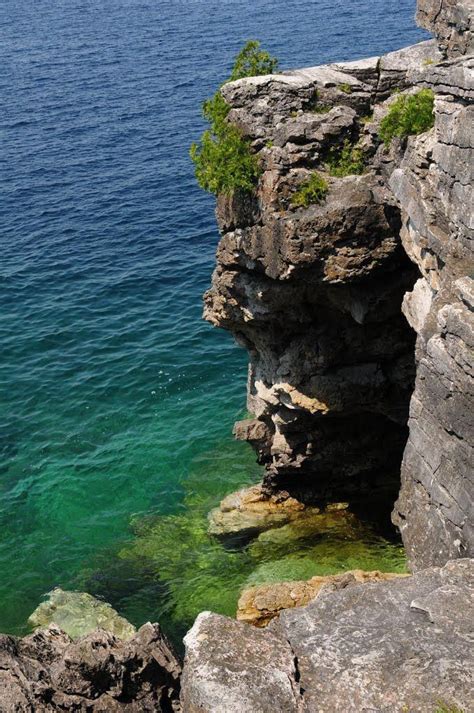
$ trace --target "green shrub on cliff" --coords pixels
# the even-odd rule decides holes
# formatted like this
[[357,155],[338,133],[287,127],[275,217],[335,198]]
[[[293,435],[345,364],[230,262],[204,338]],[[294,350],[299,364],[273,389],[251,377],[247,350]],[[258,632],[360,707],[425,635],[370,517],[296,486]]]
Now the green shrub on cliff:
[[336,177],[344,177],[350,175],[359,175],[363,173],[365,167],[363,153],[362,149],[356,145],[352,145],[349,139],[345,139],[342,148],[333,148],[329,153],[327,160],[327,165],[330,175]]
[[253,40],[249,40],[237,56],[235,60],[232,72],[230,78],[230,82],[244,77],[253,76],[257,76],[274,73],[278,65],[278,60],[270,55],[267,51],[260,49],[260,42]]
[[310,178],[303,182],[299,189],[292,194],[291,201],[292,205],[296,207],[307,207],[310,205],[317,203],[321,203],[324,199],[329,189],[327,181],[316,171],[311,174]]
[[[223,193],[230,194],[236,189],[251,191],[254,187],[260,174],[260,169],[257,157],[252,153],[250,141],[244,138],[240,130],[228,122],[227,117],[230,109],[218,89],[214,96],[203,103],[203,116],[210,123],[210,128],[204,132],[199,143],[192,143],[190,154],[195,166],[195,175],[200,186],[205,190],[215,194]],[[272,73],[277,68],[277,60],[267,52],[260,49],[260,43],[252,40],[248,42],[237,56],[230,77],[227,81],[232,81],[245,77]]]
[[423,89],[412,95],[400,95],[391,105],[387,114],[382,120],[380,128],[380,137],[388,147],[395,136],[402,137],[406,137],[410,135],[417,135],[428,131],[434,124],[434,94],[432,90],[428,89]]

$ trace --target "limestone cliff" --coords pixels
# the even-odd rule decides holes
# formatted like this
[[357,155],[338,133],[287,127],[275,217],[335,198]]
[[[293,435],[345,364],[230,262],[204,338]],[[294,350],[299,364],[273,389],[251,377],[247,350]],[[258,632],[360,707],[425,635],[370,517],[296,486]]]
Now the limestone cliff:
[[[284,490],[301,500],[313,502],[332,498],[357,499],[384,489],[397,495],[402,468],[402,487],[394,513],[413,569],[473,554],[471,449],[472,445],[472,246],[472,68],[474,59],[463,54],[472,47],[470,3],[444,4],[437,14],[429,2],[421,2],[418,12],[425,26],[432,26],[439,38],[385,56],[239,80],[224,86],[222,92],[231,109],[229,117],[252,142],[263,169],[255,195],[219,196],[216,215],[222,233],[212,285],[205,298],[205,317],[215,325],[229,329],[249,353],[248,408],[256,417],[236,424],[236,436],[252,442],[266,468],[264,486],[269,494]],[[380,138],[380,122],[397,92],[414,93],[425,86],[435,90],[435,127],[428,132],[384,146]],[[363,174],[332,177],[326,166],[336,151],[356,143],[366,166]],[[324,201],[297,208],[290,198],[315,168],[325,176],[330,189]]]
[[[384,56],[242,80],[225,85],[223,93],[231,108],[229,117],[250,139],[264,169],[255,194],[218,198],[217,215],[222,234],[212,286],[205,298],[205,315],[213,324],[230,330],[250,354],[248,404],[254,418],[236,424],[236,436],[252,442],[266,470],[264,484],[229,497],[213,515],[215,534],[235,531],[234,513],[244,511],[247,532],[262,531],[273,522],[290,522],[307,502],[318,506],[307,511],[320,518],[319,500],[368,498],[380,490],[398,497],[392,517],[401,531],[414,576],[379,581],[379,573],[335,577],[323,586],[317,581],[289,583],[281,588],[292,601],[297,584],[305,607],[286,609],[263,630],[205,611],[185,638],[186,655],[180,683],[181,666],[157,625],[147,624],[126,641],[100,630],[74,641],[54,625],[23,639],[0,635],[0,711],[183,711],[187,713],[324,713],[468,711],[472,709],[474,558],[472,467],[473,231],[473,0],[418,0],[418,19],[437,39]],[[434,126],[430,131],[382,145],[380,124],[398,92],[415,93],[423,87],[435,91]],[[326,175],[329,191],[323,200],[303,208],[291,202],[296,190],[315,169]],[[366,170],[339,178],[326,169],[334,153],[356,144]],[[281,610],[261,588],[243,602],[252,615],[268,621]]]

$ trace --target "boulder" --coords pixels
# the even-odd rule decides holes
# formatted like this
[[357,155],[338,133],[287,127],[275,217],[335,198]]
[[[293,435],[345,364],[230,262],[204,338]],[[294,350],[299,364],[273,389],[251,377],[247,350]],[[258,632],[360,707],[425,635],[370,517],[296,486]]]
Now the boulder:
[[126,642],[103,630],[97,630],[74,641],[54,624],[22,639],[10,636],[0,636],[0,711],[83,711],[89,713],[103,713],[111,711],[126,711],[132,713],[168,713],[180,711],[179,692],[180,663],[157,624],[146,624]]

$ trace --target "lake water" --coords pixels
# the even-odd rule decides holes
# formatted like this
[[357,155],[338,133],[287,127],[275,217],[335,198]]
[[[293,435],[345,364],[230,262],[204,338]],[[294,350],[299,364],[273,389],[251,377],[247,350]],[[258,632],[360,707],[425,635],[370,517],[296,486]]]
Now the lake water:
[[[218,237],[213,216],[213,199],[196,187],[187,148],[203,129],[199,103],[228,75],[234,56],[248,38],[256,38],[280,60],[281,69],[367,56],[395,49],[426,38],[414,25],[414,0],[332,0],[289,2],[270,0],[164,2],[160,0],[3,0],[0,9],[0,186],[0,251],[0,632],[24,632],[27,617],[51,587],[85,589],[105,597],[137,624],[159,617],[172,632],[180,630],[201,607],[231,612],[241,582],[263,580],[289,572],[285,558],[293,558],[292,576],[310,576],[315,560],[324,571],[372,560],[370,551],[325,556],[307,542],[280,552],[278,562],[267,553],[228,552],[205,536],[205,512],[222,494],[259,477],[249,446],[232,442],[231,426],[245,409],[246,356],[228,336],[201,321],[201,295],[209,284]],[[401,552],[379,542],[388,566],[401,564]]]

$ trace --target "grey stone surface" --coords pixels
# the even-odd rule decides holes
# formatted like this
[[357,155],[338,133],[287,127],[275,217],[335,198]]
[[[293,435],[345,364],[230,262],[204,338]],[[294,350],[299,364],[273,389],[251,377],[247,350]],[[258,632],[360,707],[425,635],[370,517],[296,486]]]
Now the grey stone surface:
[[402,208],[402,241],[407,254],[417,266],[422,277],[414,291],[404,299],[405,313],[418,336],[416,350],[417,372],[415,388],[410,407],[409,436],[402,464],[402,486],[392,517],[401,531],[411,564],[414,569],[442,563],[451,558],[474,555],[473,448],[474,414],[474,322],[472,292],[474,269],[474,194],[473,105],[455,88],[462,60],[442,64],[424,77],[423,83],[438,92],[435,104],[435,128],[427,134],[411,139],[401,161],[390,177],[390,185]]
[[433,32],[437,37],[442,51],[449,56],[463,55],[474,52],[474,0],[417,0],[417,22],[423,27]]
[[278,711],[292,713],[300,710],[301,702],[300,688],[298,684],[294,655],[290,646],[283,638],[209,612],[203,612],[198,616],[193,627],[185,637],[186,653],[182,681],[182,704],[184,713],[274,713]]
[[440,569],[427,570],[409,578],[343,589],[318,598],[304,609],[283,612],[276,623],[270,625],[274,632],[289,640],[297,659],[301,687],[305,690],[303,710],[312,713],[319,711],[349,712],[372,711],[391,713],[404,710],[433,713],[439,701],[469,711],[473,703],[474,677],[474,661],[472,644],[474,612],[474,564],[472,560],[460,560]]
[[474,605],[474,561],[458,560],[448,564],[442,569],[432,568],[408,578],[325,589],[306,607],[286,610],[265,629],[256,629],[210,613],[201,614],[185,641],[187,647],[182,684],[183,709],[188,713],[268,713],[361,713],[365,711],[380,713],[433,713],[441,702],[467,712],[472,710],[474,683],[473,625]]

